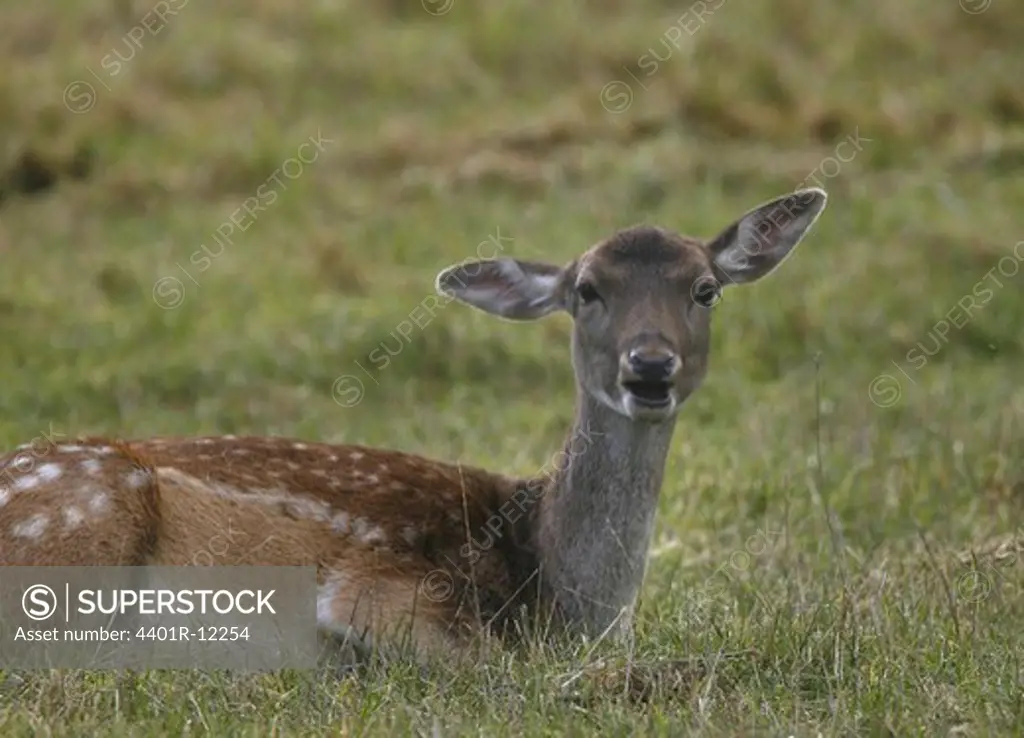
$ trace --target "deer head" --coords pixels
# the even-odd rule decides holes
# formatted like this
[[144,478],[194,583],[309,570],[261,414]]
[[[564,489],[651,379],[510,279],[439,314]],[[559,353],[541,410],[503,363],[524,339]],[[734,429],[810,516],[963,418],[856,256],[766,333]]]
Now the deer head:
[[769,274],[791,253],[826,206],[827,194],[815,187],[771,200],[747,212],[707,243],[662,228],[642,225],[623,229],[563,266],[506,258],[470,261],[444,269],[437,277],[437,290],[483,311],[511,320],[533,320],[562,310],[574,317],[573,364],[579,389],[613,411],[636,421],[660,422],[673,419],[681,404],[700,384],[707,369],[711,311],[725,287],[753,282]]

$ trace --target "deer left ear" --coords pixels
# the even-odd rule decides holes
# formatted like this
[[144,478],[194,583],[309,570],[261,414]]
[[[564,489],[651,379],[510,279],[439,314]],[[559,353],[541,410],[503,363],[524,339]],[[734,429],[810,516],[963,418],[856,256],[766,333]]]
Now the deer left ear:
[[561,296],[562,269],[554,265],[503,258],[498,259],[474,261],[450,267],[439,274],[436,281],[437,290],[485,312],[512,320],[533,320],[564,308]]
[[751,210],[727,228],[707,245],[717,277],[723,284],[753,282],[769,274],[791,253],[823,211],[827,202],[827,192],[817,188],[809,188],[765,203]]

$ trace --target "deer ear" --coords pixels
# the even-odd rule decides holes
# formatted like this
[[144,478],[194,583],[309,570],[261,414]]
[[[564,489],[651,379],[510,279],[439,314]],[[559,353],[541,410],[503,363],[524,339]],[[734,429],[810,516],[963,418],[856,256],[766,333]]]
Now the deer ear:
[[507,258],[472,261],[450,267],[439,274],[436,281],[437,290],[483,311],[511,320],[533,320],[564,308],[562,281],[563,270],[556,266]]
[[748,212],[727,228],[708,244],[717,278],[725,284],[752,282],[769,274],[791,253],[820,215],[827,202],[827,194],[819,188],[809,188],[765,203]]

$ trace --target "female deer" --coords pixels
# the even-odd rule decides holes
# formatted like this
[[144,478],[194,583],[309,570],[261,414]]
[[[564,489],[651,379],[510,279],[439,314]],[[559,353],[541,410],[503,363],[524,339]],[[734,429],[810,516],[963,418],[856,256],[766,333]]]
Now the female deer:
[[[7,565],[315,565],[318,570],[318,616],[320,629],[361,649],[408,638],[418,650],[459,648],[471,634],[486,631],[512,636],[549,623],[593,636],[626,628],[643,579],[665,464],[679,407],[702,382],[708,361],[710,310],[723,286],[751,282],[768,274],[788,256],[826,206],[826,193],[812,188],[770,201],[748,212],[707,244],[657,227],[638,226],[622,230],[562,267],[503,258],[465,263],[441,272],[437,289],[485,312],[513,320],[533,320],[562,310],[573,317],[572,358],[576,380],[576,416],[564,446],[563,463],[529,480],[388,450],[304,442],[272,437],[157,438],[134,441],[91,439],[59,445],[29,472],[15,453],[0,461],[0,563]],[[214,550],[207,544],[215,535],[221,542]]]

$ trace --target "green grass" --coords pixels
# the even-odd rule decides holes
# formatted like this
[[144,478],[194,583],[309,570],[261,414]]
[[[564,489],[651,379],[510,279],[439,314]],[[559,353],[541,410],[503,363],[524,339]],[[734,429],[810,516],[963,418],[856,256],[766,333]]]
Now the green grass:
[[[618,227],[649,220],[706,238],[754,204],[817,177],[831,195],[829,207],[797,254],[767,281],[729,293],[716,309],[710,377],[684,409],[669,464],[634,648],[492,655],[475,667],[372,667],[355,676],[59,673],[9,674],[0,686],[0,731],[5,735],[594,735],[1013,735],[1024,722],[1020,529],[1024,507],[1024,271],[1001,280],[966,318],[955,306],[1024,239],[1024,8],[1005,0],[969,15],[954,1],[725,2],[699,24],[683,3],[456,1],[444,15],[430,15],[417,0],[372,3],[190,0],[131,48],[125,38],[151,7],[146,0],[6,4],[0,20],[0,443],[11,447],[44,432],[121,435],[263,433],[379,445],[526,474],[541,467],[558,445],[573,411],[567,318],[513,326],[453,304],[441,309],[371,381],[357,367],[433,290],[434,275],[500,230],[506,254],[563,262]],[[269,182],[276,199],[220,250],[212,234],[318,131],[328,141],[296,178]],[[349,408],[331,398],[335,380],[346,373],[363,377],[366,394]],[[614,115],[602,108],[601,90],[616,79],[631,86],[632,104]],[[76,79],[94,86],[94,106],[75,114],[61,98]],[[862,149],[833,164],[839,142],[859,134]],[[918,343],[932,351],[942,316],[953,325],[922,367]],[[203,243],[217,254],[203,269],[189,260]],[[80,85],[67,94],[72,107],[89,102]],[[131,58],[110,76],[112,50]]]

